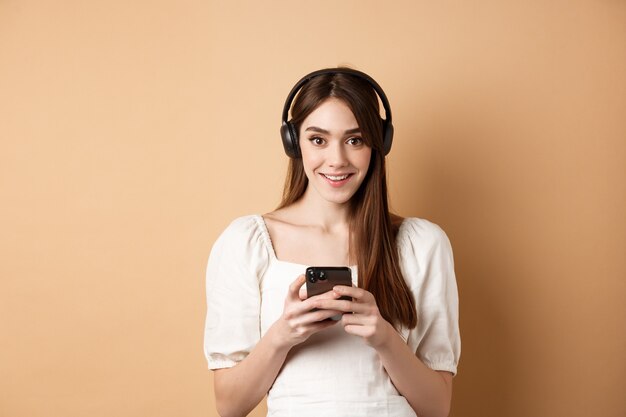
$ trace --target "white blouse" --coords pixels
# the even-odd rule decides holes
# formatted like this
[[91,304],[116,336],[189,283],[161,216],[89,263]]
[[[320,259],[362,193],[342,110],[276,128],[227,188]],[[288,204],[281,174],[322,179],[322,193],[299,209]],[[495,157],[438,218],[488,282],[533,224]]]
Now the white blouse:
[[[245,358],[268,329],[281,315],[289,284],[306,271],[306,266],[277,259],[263,218],[258,214],[235,219],[215,242],[209,257],[206,275],[207,309],[204,343],[204,350],[210,370],[231,367]],[[397,392],[374,350],[359,337],[347,334],[339,324],[312,335],[307,341],[292,348],[267,397],[268,416],[322,417],[359,416],[416,416],[405,398]],[[458,297],[451,246],[443,230],[429,221],[416,218],[406,218],[400,227],[397,238],[401,271],[413,294],[417,311],[417,327],[413,329],[402,328],[399,333],[419,359],[432,369],[456,373],[460,355],[460,339],[458,323]],[[354,286],[358,283],[356,267],[352,267]]]

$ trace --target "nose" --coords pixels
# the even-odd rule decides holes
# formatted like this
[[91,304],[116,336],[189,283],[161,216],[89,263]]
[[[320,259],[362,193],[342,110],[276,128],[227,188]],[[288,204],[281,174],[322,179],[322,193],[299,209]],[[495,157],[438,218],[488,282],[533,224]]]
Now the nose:
[[331,167],[342,167],[347,165],[348,161],[346,153],[346,150],[340,140],[331,146],[328,147],[327,160],[327,164]]

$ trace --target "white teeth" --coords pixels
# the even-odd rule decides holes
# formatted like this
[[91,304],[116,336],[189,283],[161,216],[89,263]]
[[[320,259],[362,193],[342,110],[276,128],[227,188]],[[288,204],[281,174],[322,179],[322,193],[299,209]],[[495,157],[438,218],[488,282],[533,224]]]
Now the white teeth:
[[334,176],[323,174],[325,177],[329,179],[334,181],[338,181],[346,179],[349,175],[348,174],[339,176]]

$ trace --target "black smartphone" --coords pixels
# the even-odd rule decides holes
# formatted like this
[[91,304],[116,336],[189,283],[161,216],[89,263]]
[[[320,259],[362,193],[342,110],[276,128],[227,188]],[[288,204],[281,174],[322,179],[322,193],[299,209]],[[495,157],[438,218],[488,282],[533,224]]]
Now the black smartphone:
[[[352,286],[351,270],[347,267],[308,267],[305,274],[306,280],[307,298],[327,292],[332,290],[335,285],[339,285]],[[352,300],[352,298],[348,296],[341,296],[339,300]],[[341,315],[337,315],[330,318],[331,319],[337,321],[341,319]],[[314,311],[318,309],[313,309]]]
[[[307,297],[322,294],[333,289],[334,286],[339,285],[352,286],[351,270],[347,267],[308,267],[305,274],[306,280]],[[339,299],[347,300],[351,300],[352,297],[344,296]]]

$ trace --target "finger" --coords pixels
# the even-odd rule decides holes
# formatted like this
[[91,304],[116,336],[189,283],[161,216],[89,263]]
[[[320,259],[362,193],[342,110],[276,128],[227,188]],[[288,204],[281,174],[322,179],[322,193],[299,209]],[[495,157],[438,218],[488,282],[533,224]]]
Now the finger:
[[296,301],[299,300],[299,291],[305,281],[305,276],[301,273],[289,286],[287,297],[288,299]]
[[313,323],[312,323],[306,327],[306,330],[312,334],[320,331],[337,324],[338,322],[339,321],[329,320],[322,320],[324,321],[320,321]]
[[[327,291],[327,292],[313,296],[311,298],[315,297],[332,298],[338,298],[339,296],[331,290]],[[302,286],[299,291],[299,297],[302,301],[307,299],[308,295],[307,290],[305,285],[302,285]]]
[[354,301],[347,300],[333,299],[317,299],[313,305],[313,307],[321,309],[338,310],[345,313],[349,313],[368,314],[372,310],[369,304],[362,303],[358,303]]
[[308,311],[298,317],[295,321],[294,325],[304,326],[329,319],[334,316],[340,316],[343,314],[341,311],[333,310],[316,310]]
[[336,299],[340,297],[340,296],[337,292],[330,290],[326,292],[321,294],[315,295],[310,297],[311,302],[315,302],[316,300],[331,299]]
[[[300,324],[306,322],[317,321],[321,318],[314,319],[316,318],[310,319],[304,316],[310,312],[314,311],[319,308],[315,305],[320,300],[337,298],[339,295],[330,290],[329,292],[311,297],[307,299],[290,303],[288,316],[293,319],[298,319],[297,323]],[[329,317],[335,314],[340,314],[343,312],[337,311],[333,314],[326,315]],[[298,317],[304,317],[301,319]],[[320,319],[326,318],[328,317],[324,317]]]
[[360,314],[343,314],[341,320],[342,324],[344,327],[348,325],[357,325],[362,326],[367,324],[367,320],[366,320],[365,316],[364,316]]
[[319,309],[318,302],[321,300],[335,300],[340,296],[332,290],[325,293],[313,296],[302,301],[300,306],[302,312],[310,311],[315,309]]
[[348,296],[354,298],[356,301],[361,302],[375,301],[373,295],[369,292],[361,288],[339,285],[335,286],[332,290],[343,296]]
[[370,336],[371,335],[371,331],[365,326],[359,325],[344,325],[344,330],[348,333],[352,335],[364,337]]

